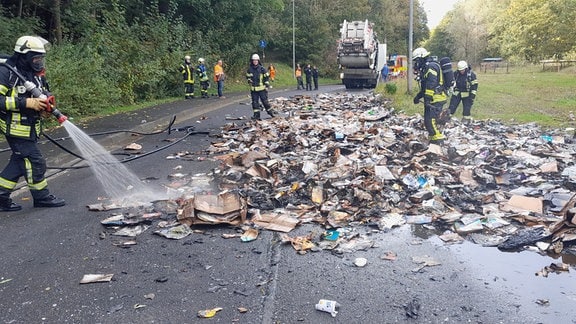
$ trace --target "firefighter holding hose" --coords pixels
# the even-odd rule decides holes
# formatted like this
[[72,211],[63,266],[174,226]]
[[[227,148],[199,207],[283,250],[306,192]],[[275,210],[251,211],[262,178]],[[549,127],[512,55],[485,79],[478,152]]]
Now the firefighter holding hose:
[[4,64],[0,64],[0,131],[4,134],[12,152],[8,165],[0,172],[0,211],[18,211],[23,207],[14,203],[10,197],[20,178],[24,177],[26,181],[34,202],[34,207],[59,207],[65,205],[65,201],[50,194],[45,176],[46,168],[46,162],[37,144],[41,129],[40,124],[41,118],[53,112],[53,97],[49,95],[46,80],[43,75],[47,41],[39,37],[33,36],[22,36],[16,42],[13,54]]

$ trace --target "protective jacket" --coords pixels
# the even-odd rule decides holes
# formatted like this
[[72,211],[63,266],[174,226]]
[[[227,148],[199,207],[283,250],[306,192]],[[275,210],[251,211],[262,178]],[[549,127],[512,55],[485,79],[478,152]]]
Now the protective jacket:
[[423,91],[423,97],[425,103],[434,103],[443,102],[447,101],[447,96],[444,90],[443,82],[444,83],[441,67],[439,63],[435,60],[429,59],[426,63],[423,69],[423,73],[421,79],[421,91]]
[[207,73],[206,68],[204,64],[199,64],[196,69],[196,73],[198,77],[200,82],[204,82],[209,80]]
[[[16,76],[16,74],[7,67],[0,63],[0,131],[8,137],[14,137],[34,141],[38,139],[41,129],[41,117],[40,113],[34,110],[26,108],[26,98],[30,98],[31,94],[24,88],[24,81],[31,81],[45,93],[48,91],[48,86],[44,79],[37,75],[32,71],[18,71],[28,80],[22,80]],[[12,66],[16,65],[11,57],[6,63]]]
[[194,77],[193,73],[194,67],[190,64],[185,62],[181,65],[179,70],[183,77],[184,83],[194,84]]
[[265,90],[269,82],[269,74],[267,70],[261,64],[257,65],[250,64],[246,74],[247,81],[249,82],[251,91],[261,91]]
[[475,99],[477,93],[478,85],[478,81],[475,74],[471,69],[467,68],[466,73],[462,74],[458,71],[454,72],[455,85],[454,90],[454,95],[458,96],[458,95],[462,98],[466,98],[470,96],[471,99]]

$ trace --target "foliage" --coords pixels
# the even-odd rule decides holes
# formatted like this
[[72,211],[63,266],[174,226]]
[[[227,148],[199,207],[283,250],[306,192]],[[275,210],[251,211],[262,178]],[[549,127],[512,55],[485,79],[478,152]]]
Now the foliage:
[[[223,59],[229,79],[242,80],[249,56],[253,53],[260,53],[264,63],[275,62],[280,65],[291,66],[293,54],[297,63],[317,65],[324,77],[337,77],[336,48],[340,25],[343,20],[371,20],[381,43],[386,41],[389,54],[406,54],[408,50],[408,32],[409,1],[379,0],[122,0],[27,1],[6,0],[0,4],[0,53],[11,54],[15,39],[24,34],[37,34],[50,40],[54,46],[47,59],[49,80],[61,104],[72,114],[91,115],[113,106],[131,105],[158,99],[181,96],[182,86],[178,69],[184,55],[205,58],[210,69],[218,59]],[[465,59],[473,64],[488,56],[503,56],[508,59],[536,61],[543,58],[576,58],[576,34],[572,32],[576,14],[576,0],[461,0],[431,34],[426,25],[427,18],[420,1],[414,1],[414,46],[425,44],[434,55],[451,57],[455,60]],[[259,40],[267,40],[268,46],[260,48]]]
[[397,90],[397,86],[396,83],[386,83],[384,88],[384,92],[389,95],[393,95],[396,94]]
[[[548,71],[544,72],[541,65],[527,65],[511,66],[508,73],[502,71],[495,73],[490,72],[476,71],[479,83],[478,93],[472,109],[472,117],[481,120],[493,119],[508,123],[518,123],[535,122],[541,126],[553,128],[574,128],[576,122],[569,117],[576,107],[576,96],[573,90],[576,86],[574,75],[576,67],[554,72]],[[377,87],[376,92],[392,100],[392,106],[395,110],[410,114],[424,114],[422,105],[414,105],[412,100],[414,96],[407,93],[407,84],[406,79],[398,79],[391,82],[397,85],[398,91],[394,94],[387,94],[383,85]],[[462,114],[462,108],[460,105],[454,117],[460,118]],[[443,107],[447,108],[448,104]]]

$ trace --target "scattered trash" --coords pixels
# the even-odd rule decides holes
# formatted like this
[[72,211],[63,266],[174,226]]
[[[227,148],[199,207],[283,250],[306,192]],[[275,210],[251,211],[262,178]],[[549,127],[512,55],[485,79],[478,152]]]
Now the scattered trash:
[[380,257],[380,259],[385,260],[391,261],[395,261],[397,258],[397,254],[394,252],[389,251],[384,254],[384,255]]
[[0,280],[0,284],[3,284],[11,281],[13,279],[11,278],[7,278],[9,279],[4,279]]
[[259,234],[259,231],[256,229],[252,228],[248,228],[241,236],[241,241],[244,242],[250,242],[256,240]]
[[222,310],[223,308],[218,307],[218,308],[203,310],[198,311],[198,317],[203,318],[211,318],[215,316],[217,312]]
[[124,147],[125,150],[133,150],[138,151],[142,149],[142,145],[136,143],[132,143]]
[[547,299],[538,299],[534,302],[536,302],[536,304],[543,306],[550,306],[550,301]]
[[[346,253],[373,248],[374,242],[365,234],[375,230],[387,231],[407,223],[414,227],[438,230],[440,239],[448,245],[466,240],[506,251],[516,251],[537,245],[536,251],[556,254],[568,251],[576,242],[576,167],[573,162],[576,141],[564,131],[542,130],[535,124],[506,125],[494,120],[474,121],[468,126],[454,119],[443,126],[443,131],[447,137],[443,145],[428,144],[427,136],[422,127],[423,117],[398,114],[385,98],[371,94],[318,94],[312,97],[277,98],[272,101],[274,108],[288,117],[227,124],[203,152],[179,152],[166,158],[181,161],[198,161],[199,156],[221,164],[207,174],[186,174],[186,164],[180,165],[165,185],[168,195],[176,198],[154,203],[153,207],[136,212],[111,215],[101,223],[111,235],[135,237],[151,226],[156,226],[154,234],[168,233],[168,239],[179,225],[227,224],[288,233],[303,223],[315,223],[324,228],[306,236],[295,237],[281,236],[299,252],[329,250],[334,253]],[[90,210],[103,211],[123,209],[116,203],[101,203],[88,206]],[[120,247],[129,247],[132,241],[112,243]],[[222,238],[242,237],[242,234],[223,234]],[[396,255],[387,255],[380,259],[393,260]],[[417,239],[409,244],[421,244]],[[423,267],[433,265],[423,261]]]
[[112,280],[113,274],[85,274],[82,279],[81,278],[80,284],[94,283],[101,282],[109,282]]
[[362,267],[366,266],[368,261],[366,260],[368,259],[359,257],[354,260],[354,265],[358,267]]
[[321,311],[330,313],[332,317],[336,317],[337,314],[340,307],[340,304],[335,301],[323,299],[320,299],[318,303],[315,305],[315,309]]
[[143,304],[135,304],[133,307],[133,309],[137,309],[144,308],[147,306]]
[[415,318],[419,316],[420,314],[420,310],[421,306],[419,298],[415,298],[403,306],[405,311],[406,316],[410,318]]
[[170,239],[174,239],[178,240],[186,237],[191,234],[192,234],[192,230],[189,226],[185,224],[180,224],[182,225],[179,225],[163,229],[156,231],[154,231],[154,233],[159,235]]
[[440,265],[441,263],[433,259],[432,257],[426,255],[424,256],[413,256],[412,258],[413,262],[414,262],[421,265],[421,266],[417,268],[412,270],[414,272],[418,272],[422,270],[424,268],[428,266],[429,267]]
[[244,313],[248,312],[248,309],[244,307],[238,307],[237,309],[240,313]]
[[552,263],[548,266],[544,267],[541,271],[536,272],[536,276],[548,277],[549,272],[550,273],[554,273],[569,272],[569,265],[561,262],[557,262],[559,263]]

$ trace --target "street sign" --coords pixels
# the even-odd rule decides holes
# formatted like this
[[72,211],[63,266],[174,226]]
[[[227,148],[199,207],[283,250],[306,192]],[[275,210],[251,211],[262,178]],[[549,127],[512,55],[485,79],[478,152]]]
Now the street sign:
[[265,48],[267,44],[268,43],[264,40],[260,40],[259,42],[259,46],[262,48]]

